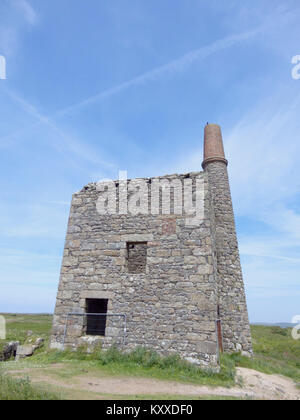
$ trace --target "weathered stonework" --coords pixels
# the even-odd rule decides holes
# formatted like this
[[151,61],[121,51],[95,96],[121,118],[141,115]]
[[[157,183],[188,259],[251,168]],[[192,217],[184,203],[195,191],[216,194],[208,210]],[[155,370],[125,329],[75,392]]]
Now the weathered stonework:
[[[163,354],[176,353],[191,361],[213,366],[217,364],[220,332],[218,337],[217,321],[220,317],[223,333],[223,344],[225,351],[245,350],[251,353],[251,341],[229,186],[225,159],[206,163],[204,172],[145,179],[147,190],[143,198],[148,198],[148,214],[99,214],[96,206],[99,194],[96,184],[89,184],[73,196],[71,207],[52,331],[51,348],[76,347],[85,344],[89,347],[100,342],[105,349],[114,343],[126,349],[131,349],[138,345],[149,347]],[[156,180],[183,181],[187,179],[192,180],[194,187],[197,179],[202,180],[200,194],[204,202],[204,215],[200,222],[193,225],[187,222],[191,215],[174,211],[167,215],[161,199],[158,214],[151,214],[151,186]],[[105,336],[86,336],[86,299],[108,299]],[[122,192],[123,186],[116,180],[117,198]],[[171,193],[171,210],[174,206],[174,194]],[[117,209],[121,205],[117,199]]]
[[215,246],[217,265],[217,270],[216,277],[218,286],[218,303],[222,325],[223,341],[223,346],[225,351],[237,351],[242,350],[251,353],[252,348],[249,323],[240,260],[234,219],[226,165],[222,162],[211,162],[206,168],[212,200],[212,206],[214,210],[214,218]]

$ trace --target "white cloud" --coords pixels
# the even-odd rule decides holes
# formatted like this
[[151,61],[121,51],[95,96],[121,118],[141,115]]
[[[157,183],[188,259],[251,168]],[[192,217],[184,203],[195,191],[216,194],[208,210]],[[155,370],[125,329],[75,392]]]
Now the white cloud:
[[282,25],[291,24],[297,14],[295,10],[291,11],[281,7],[273,9],[273,13],[265,13],[260,15],[260,19],[254,20],[258,23],[250,29],[240,33],[233,34],[218,40],[210,44],[191,51],[180,57],[171,61],[166,64],[153,69],[107,90],[83,100],[78,103],[58,112],[57,115],[61,116],[75,112],[85,107],[93,104],[120,93],[132,87],[146,84],[157,80],[164,76],[183,71],[190,67],[194,62],[205,59],[218,52],[231,47],[235,45],[251,39],[255,39],[258,35],[265,36],[266,34],[275,30],[278,31]]
[[[16,269],[19,267],[23,270],[31,270],[35,267],[43,267],[47,266],[56,267],[62,258],[59,256],[48,254],[41,254],[41,253],[25,251],[20,249],[8,249],[4,248],[6,249],[1,249],[0,261],[1,267],[8,267]],[[37,268],[38,276],[43,276],[48,274],[44,269],[40,271]],[[17,281],[22,282],[22,277]]]
[[[300,149],[300,143],[297,135],[299,122],[300,95],[294,96],[293,92],[282,92],[256,106],[253,112],[249,111],[232,129],[223,131],[226,156],[229,161],[229,173],[232,193],[236,215],[249,217],[264,222],[279,231],[285,232],[300,239],[300,216],[295,209],[289,207],[289,201],[298,196],[300,189],[299,161]],[[202,147],[193,151],[181,161],[173,163],[173,169],[182,171],[197,170],[203,157]]]
[[5,17],[5,21],[1,22],[0,33],[0,53],[8,57],[14,56],[18,49],[22,33],[26,25],[34,26],[38,21],[38,14],[27,0],[6,0],[6,2],[1,4],[1,11]]
[[[225,128],[223,133],[226,155],[229,161],[229,172],[235,215],[247,219],[247,233],[243,233],[243,226],[241,225],[240,249],[245,282],[249,301],[250,314],[252,321],[267,320],[268,314],[262,308],[269,307],[272,314],[271,321],[275,321],[276,307],[271,302],[281,298],[283,303],[278,320],[289,320],[299,307],[300,237],[300,215],[295,204],[299,206],[300,180],[299,166],[300,144],[298,136],[299,128],[300,95],[290,90],[278,91],[270,98],[264,100],[249,112],[231,129]],[[170,172],[187,172],[191,170],[198,170],[203,157],[202,146],[168,168]],[[260,299],[261,309],[257,312],[260,307],[256,299]]]
[[1,54],[2,54],[6,57],[8,57],[12,55],[16,51],[18,44],[18,37],[16,29],[12,27],[5,25],[1,25],[0,30],[0,48]]
[[298,239],[286,238],[279,237],[278,234],[271,237],[256,234],[253,231],[253,234],[248,236],[242,235],[239,242],[240,254],[247,256],[251,256],[268,258],[281,260],[286,261],[291,263],[300,264],[300,260],[299,251],[300,247]]
[[34,203],[30,205],[22,204],[22,208],[13,209],[10,213],[8,208],[1,215],[2,222],[0,231],[3,236],[9,237],[20,238],[25,237],[23,238],[37,237],[53,239],[62,239],[62,232],[65,232],[68,214],[68,208],[64,206],[55,207],[53,206]]
[[0,306],[2,312],[52,312],[55,300],[57,286],[59,279],[59,271],[61,259],[60,256],[45,254],[39,254],[35,252],[28,252],[18,249],[1,249],[0,257],[1,271],[0,287],[1,291],[0,298]]
[[256,109],[253,113],[247,116],[230,132],[225,137],[225,149],[230,163],[229,170],[236,214],[240,216],[247,216],[262,222],[274,229],[279,234],[300,239],[300,215],[289,203],[299,198],[300,184],[298,157],[300,153],[300,144],[297,137],[300,100],[300,94],[291,101],[293,94],[288,93],[276,95]]
[[2,313],[47,313],[53,313],[54,309],[56,294],[56,286],[51,286],[33,285],[26,284],[22,285],[16,284],[10,284],[9,283],[1,285],[0,305]]
[[134,86],[144,85],[144,84],[155,81],[165,75],[181,72],[191,66],[195,61],[204,59],[217,52],[231,47],[236,44],[254,37],[260,33],[263,29],[263,27],[258,27],[242,33],[231,35],[200,48],[189,52],[181,57],[159,67],[153,69],[118,85],[86,99],[57,113],[60,116],[75,112],[85,107],[120,93]]
[[[21,107],[21,109],[34,118],[39,124],[47,126],[59,136],[59,142],[56,137],[52,137],[51,145],[59,152],[65,155],[69,152],[73,153],[74,155],[91,163],[110,169],[115,168],[115,164],[103,159],[99,159],[99,150],[97,153],[89,148],[87,144],[68,134],[56,124],[53,119],[43,115],[38,109],[26,101],[18,94],[9,89],[3,89],[12,100]],[[11,136],[7,136],[0,138],[0,142],[6,141],[5,139]],[[12,136],[21,134],[22,130],[12,134]],[[35,123],[32,127],[37,127]]]
[[295,294],[300,295],[299,281],[296,273],[299,272],[300,262],[291,263],[289,260],[282,261],[271,258],[246,256],[248,257],[242,257],[244,275],[247,279],[247,289],[252,296],[257,294],[256,291],[261,291],[260,296],[264,296],[269,297],[280,294],[294,296]]
[[21,12],[27,22],[31,25],[37,24],[36,23],[38,19],[38,16],[36,12],[28,0],[12,0],[12,5],[20,12]]

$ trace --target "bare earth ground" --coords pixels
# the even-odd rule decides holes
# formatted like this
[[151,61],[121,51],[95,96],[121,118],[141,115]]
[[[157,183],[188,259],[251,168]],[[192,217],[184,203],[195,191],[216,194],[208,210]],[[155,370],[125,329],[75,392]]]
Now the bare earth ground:
[[202,386],[137,377],[109,377],[99,374],[94,376],[89,372],[69,377],[60,374],[59,372],[66,368],[66,364],[62,363],[52,365],[46,368],[27,368],[20,370],[12,370],[8,372],[14,376],[28,376],[33,383],[50,386],[54,389],[59,389],[68,393],[71,399],[94,399],[105,398],[110,399],[120,396],[127,397],[125,396],[149,395],[154,396],[166,395],[192,397],[210,396],[231,397],[248,399],[295,400],[300,400],[300,389],[297,388],[292,380],[282,376],[276,375],[268,375],[254,370],[243,368],[237,368],[237,383],[235,387],[230,388]]

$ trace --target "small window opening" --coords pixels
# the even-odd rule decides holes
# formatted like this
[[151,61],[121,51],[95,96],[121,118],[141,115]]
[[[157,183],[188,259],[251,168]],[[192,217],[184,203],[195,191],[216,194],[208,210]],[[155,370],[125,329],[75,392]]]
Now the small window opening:
[[108,299],[86,299],[86,314],[103,314],[101,315],[87,315],[86,334],[89,335],[105,336],[106,324],[106,318],[108,302]]
[[128,272],[133,274],[144,273],[146,272],[147,252],[147,242],[128,242],[127,245],[127,254],[128,268]]

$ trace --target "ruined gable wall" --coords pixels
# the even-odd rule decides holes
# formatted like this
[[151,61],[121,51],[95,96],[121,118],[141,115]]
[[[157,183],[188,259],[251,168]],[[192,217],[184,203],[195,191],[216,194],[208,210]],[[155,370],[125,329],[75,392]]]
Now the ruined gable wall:
[[[215,325],[216,315],[216,293],[215,264],[213,250],[210,204],[207,176],[203,171],[200,176],[204,178],[205,218],[199,226],[186,226],[186,215],[99,215],[96,210],[96,203],[98,195],[95,184],[91,184],[73,196],[61,272],[51,343],[52,348],[61,346],[64,334],[66,316],[68,312],[85,312],[85,298],[109,298],[108,312],[126,314],[127,318],[126,349],[141,345],[152,348],[162,353],[176,352],[189,359],[199,359],[205,363],[215,364],[217,352],[216,331]],[[127,255],[127,242],[147,242],[147,261],[146,272],[137,274],[128,273]],[[84,317],[70,317],[65,341],[67,345],[75,347],[92,339],[83,335]],[[105,338],[99,339],[105,348],[114,342],[121,345],[123,338],[123,319],[108,318]],[[181,179],[179,175],[174,175],[169,179]]]

